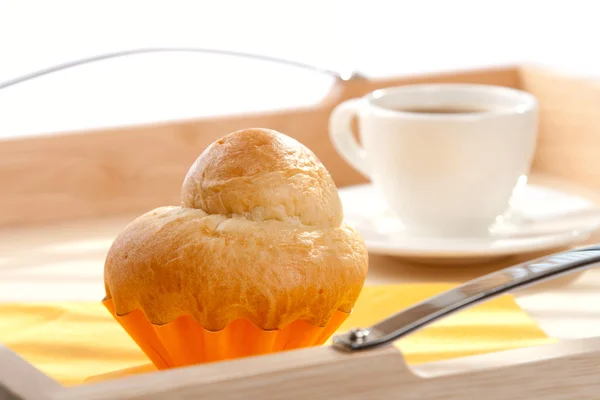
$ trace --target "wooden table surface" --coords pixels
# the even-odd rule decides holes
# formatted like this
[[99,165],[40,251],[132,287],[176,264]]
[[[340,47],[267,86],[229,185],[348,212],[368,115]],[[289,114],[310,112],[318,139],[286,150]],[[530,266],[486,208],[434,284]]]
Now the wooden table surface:
[[[134,216],[127,215],[118,217],[57,223],[40,226],[0,228],[0,301],[42,301],[75,300],[98,301],[104,296],[103,277],[103,266],[106,253],[116,235]],[[549,335],[559,338],[576,338],[600,336],[600,267],[525,289],[514,294],[521,307],[532,316]],[[465,266],[455,265],[425,265],[390,257],[372,255],[370,259],[370,269],[367,285],[407,282],[460,282],[522,260],[516,258],[490,264]],[[588,241],[600,241],[600,234]],[[526,255],[530,259],[536,255]]]

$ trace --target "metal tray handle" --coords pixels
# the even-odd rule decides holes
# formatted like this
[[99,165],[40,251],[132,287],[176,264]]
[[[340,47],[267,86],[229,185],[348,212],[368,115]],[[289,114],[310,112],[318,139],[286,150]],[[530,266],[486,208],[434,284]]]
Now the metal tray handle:
[[409,307],[370,327],[364,328],[357,328],[332,338],[334,348],[343,351],[354,351],[370,349],[390,344],[406,335],[425,327],[435,321],[461,310],[511,291],[552,279],[573,272],[590,268],[600,262],[600,244],[579,248],[554,254],[512,266],[483,276],[470,281],[460,286]]
[[11,79],[4,82],[0,82],[0,90],[29,80],[56,72],[83,65],[105,60],[146,53],[162,53],[169,52],[214,54],[238,57],[281,64],[308,70],[318,73],[328,75],[340,81],[347,81],[357,79],[365,79],[364,75],[356,71],[337,71],[293,60],[259,54],[217,49],[188,47],[159,47],[155,48],[141,48],[105,53],[75,60],[52,66],[20,76]]

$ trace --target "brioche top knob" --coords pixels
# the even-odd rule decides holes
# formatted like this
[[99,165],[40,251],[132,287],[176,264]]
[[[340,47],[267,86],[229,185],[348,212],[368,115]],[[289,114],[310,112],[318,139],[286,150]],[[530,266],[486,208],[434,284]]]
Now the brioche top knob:
[[343,217],[342,208],[336,187],[329,173],[313,153],[299,142],[276,131],[264,129],[247,129],[232,133],[213,143],[198,157],[185,178],[182,190],[182,207],[201,209],[209,214],[238,215],[254,221],[275,220],[318,227],[332,227],[341,225]]

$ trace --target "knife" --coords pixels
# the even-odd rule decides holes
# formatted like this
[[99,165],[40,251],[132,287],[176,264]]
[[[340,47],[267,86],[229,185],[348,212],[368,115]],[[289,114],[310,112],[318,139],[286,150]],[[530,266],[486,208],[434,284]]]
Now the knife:
[[389,345],[395,341],[440,319],[463,309],[468,308],[508,292],[519,289],[558,277],[573,272],[590,268],[600,263],[600,244],[596,244],[550,255],[519,264],[488,274],[467,282],[462,285],[418,303],[383,320],[370,327],[356,328],[332,338],[333,347],[338,350],[348,352],[364,350]]

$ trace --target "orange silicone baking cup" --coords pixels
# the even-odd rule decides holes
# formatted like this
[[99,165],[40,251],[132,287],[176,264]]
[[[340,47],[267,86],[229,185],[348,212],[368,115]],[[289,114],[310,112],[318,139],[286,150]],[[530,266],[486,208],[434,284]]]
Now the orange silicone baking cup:
[[327,324],[323,327],[315,326],[304,320],[297,320],[281,329],[268,331],[261,329],[247,320],[241,319],[233,321],[220,331],[207,331],[195,319],[188,315],[184,315],[164,325],[155,325],[148,321],[143,312],[139,310],[120,316],[116,314],[112,299],[106,299],[102,302],[112,315],[144,352],[158,369],[162,369],[271,353],[324,344],[350,314],[336,310]]

